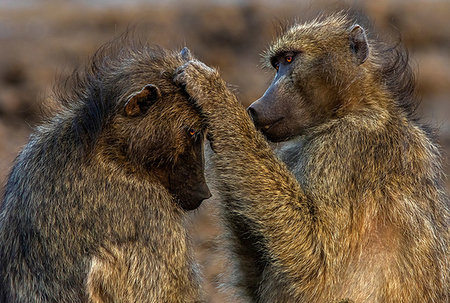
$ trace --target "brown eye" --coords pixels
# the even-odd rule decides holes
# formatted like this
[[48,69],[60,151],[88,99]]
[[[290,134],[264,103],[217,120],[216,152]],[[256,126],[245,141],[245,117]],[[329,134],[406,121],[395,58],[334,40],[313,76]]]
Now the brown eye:
[[287,56],[286,58],[285,56],[285,60],[287,63],[291,63],[293,61],[293,57],[291,56]]
[[194,129],[189,129],[188,133],[189,133],[190,136],[195,136],[196,132]]
[[275,67],[276,71],[280,70],[279,69],[279,64],[276,64]]

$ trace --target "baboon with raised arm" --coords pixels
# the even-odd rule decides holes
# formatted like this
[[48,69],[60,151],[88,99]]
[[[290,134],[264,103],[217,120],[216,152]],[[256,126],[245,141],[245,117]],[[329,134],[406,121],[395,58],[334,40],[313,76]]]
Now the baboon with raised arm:
[[203,155],[204,125],[198,111],[189,104],[186,93],[173,84],[173,71],[185,61],[187,52],[176,53],[158,48],[135,45],[123,46],[126,41],[120,40],[103,47],[96,55],[86,73],[67,85],[71,90],[57,95],[62,107],[58,113],[36,129],[18,157],[7,182],[4,199],[0,212],[0,302],[199,302],[201,298],[198,275],[183,222],[186,211],[197,208],[210,194],[204,178],[204,159]]
[[[260,132],[215,70],[194,59],[178,69],[173,78],[187,91],[206,117],[218,190],[222,197],[221,208],[224,223],[227,228],[231,259],[235,264],[235,272],[231,276],[242,300],[250,302],[449,302],[449,205],[441,186],[440,156],[426,129],[413,118],[412,76],[403,52],[396,48],[379,51],[377,44],[367,39],[364,29],[342,13],[308,23],[295,25],[278,38],[265,54],[266,62],[276,70],[275,78],[263,97],[250,106],[248,110]],[[264,137],[274,141],[290,140],[276,157]]]

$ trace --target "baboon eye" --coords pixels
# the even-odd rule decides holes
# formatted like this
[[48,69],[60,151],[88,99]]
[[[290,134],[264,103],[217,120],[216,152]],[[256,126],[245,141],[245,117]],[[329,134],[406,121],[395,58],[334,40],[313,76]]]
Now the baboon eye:
[[194,136],[196,135],[196,131],[193,129],[189,129],[188,132],[189,135],[193,137]]
[[285,60],[287,63],[291,63],[293,61],[293,57],[291,56],[287,56],[286,55]]

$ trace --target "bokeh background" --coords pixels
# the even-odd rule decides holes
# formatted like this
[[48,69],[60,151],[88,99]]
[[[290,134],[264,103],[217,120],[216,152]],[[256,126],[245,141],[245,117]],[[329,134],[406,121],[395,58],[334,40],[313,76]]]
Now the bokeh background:
[[[419,112],[425,121],[437,128],[438,140],[442,147],[445,173],[449,172],[447,157],[450,145],[450,0],[436,0],[318,1],[245,1],[233,0],[199,1],[162,1],[76,0],[70,1],[0,0],[0,184],[2,189],[15,157],[25,143],[32,129],[40,120],[39,105],[48,98],[55,83],[64,80],[77,68],[85,64],[98,47],[131,28],[142,40],[168,48],[180,48],[186,45],[199,58],[210,65],[218,67],[224,79],[236,87],[240,101],[247,106],[263,94],[273,75],[271,71],[260,70],[260,54],[275,36],[280,23],[297,19],[301,21],[310,19],[318,14],[347,9],[367,15],[375,30],[383,37],[390,37],[395,41],[401,40],[410,52],[412,65],[416,72],[417,94],[422,101]],[[218,247],[217,236],[221,233],[214,199],[209,199],[201,208],[190,215],[190,227],[197,258],[201,265],[205,278],[204,286],[209,302],[234,302],[216,289],[221,274],[227,267]],[[447,193],[450,183],[446,181]]]

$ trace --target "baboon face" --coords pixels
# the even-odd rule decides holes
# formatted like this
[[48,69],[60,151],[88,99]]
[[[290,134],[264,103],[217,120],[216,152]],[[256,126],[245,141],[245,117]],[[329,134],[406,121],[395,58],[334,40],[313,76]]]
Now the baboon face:
[[273,65],[277,72],[272,82],[262,97],[254,102],[249,106],[248,111],[251,116],[256,127],[262,131],[270,141],[283,141],[293,135],[301,132],[304,127],[312,122],[312,114],[305,99],[296,87],[294,76],[295,76],[296,68],[300,68],[299,64],[294,61],[298,61],[301,54],[296,52],[289,51],[278,55],[272,59]]
[[211,194],[205,180],[204,171],[204,158],[203,149],[205,137],[205,132],[199,113],[194,110],[183,92],[169,83],[159,85],[147,84],[139,91],[130,96],[125,106],[124,114],[126,121],[126,127],[122,128],[127,142],[126,153],[132,162],[153,172],[174,198],[177,204],[186,211],[198,208],[203,200],[209,198]]
[[337,28],[332,24],[325,24],[317,23],[312,25],[297,25],[289,30],[275,42],[266,54],[266,63],[275,69],[276,74],[272,82],[262,97],[254,102],[249,106],[248,111],[254,122],[256,127],[264,133],[268,139],[275,142],[287,140],[292,137],[304,134],[310,127],[320,124],[336,115],[342,105],[340,95],[341,90],[357,74],[359,65],[363,64],[368,55],[368,45],[364,31],[358,24],[348,28]]
[[204,154],[203,150],[204,146],[204,140],[205,136],[202,130],[191,128],[186,128],[186,147],[184,152],[180,154],[177,161],[168,175],[169,190],[174,196],[178,204],[185,210],[192,210],[200,206],[202,201],[211,197],[211,194],[205,180],[204,173]]

